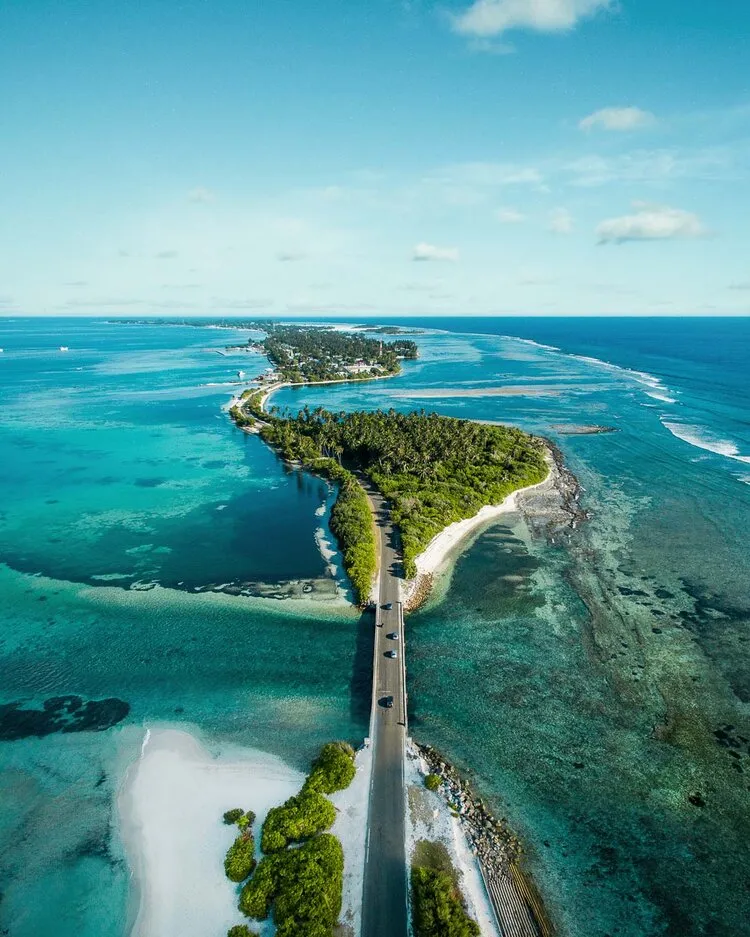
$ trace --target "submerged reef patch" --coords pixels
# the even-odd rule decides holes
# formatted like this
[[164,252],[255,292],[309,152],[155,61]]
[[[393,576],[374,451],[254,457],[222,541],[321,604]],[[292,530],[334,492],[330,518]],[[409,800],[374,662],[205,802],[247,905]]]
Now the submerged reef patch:
[[42,737],[59,732],[104,731],[122,721],[130,713],[130,704],[117,698],[84,701],[80,696],[69,695],[49,698],[43,704],[41,709],[23,708],[23,701],[15,701],[0,705],[0,741],[14,741],[29,737]]

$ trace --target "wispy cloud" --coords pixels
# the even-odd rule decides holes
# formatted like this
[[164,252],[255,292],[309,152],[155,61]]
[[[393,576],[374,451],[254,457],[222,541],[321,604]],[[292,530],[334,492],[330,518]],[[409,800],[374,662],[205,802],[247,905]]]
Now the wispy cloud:
[[308,255],[302,251],[282,251],[277,253],[276,258],[279,262],[297,262],[306,259]]
[[498,36],[512,29],[525,29],[543,32],[556,32],[570,30],[582,19],[587,18],[612,7],[612,0],[476,0],[466,10],[452,17],[452,27],[457,33],[471,37],[487,38]]
[[631,214],[605,220],[596,229],[599,244],[613,243],[620,244],[630,241],[659,240],[693,238],[706,234],[705,230],[697,214],[663,205],[651,205],[647,203],[638,202],[633,205],[635,211]]
[[657,122],[653,113],[631,106],[629,107],[606,107],[595,112],[580,120],[579,128],[587,131],[597,128],[610,131],[624,132],[637,130],[652,126]]
[[548,229],[554,233],[564,235],[572,233],[574,226],[573,218],[569,210],[562,208],[556,208],[549,213],[548,220]]
[[213,202],[216,197],[215,193],[211,190],[207,188],[198,186],[192,189],[186,194],[189,201],[198,204],[204,204]]
[[453,247],[442,247],[423,242],[415,245],[412,255],[412,260],[421,262],[440,261],[457,262],[459,258],[459,252],[457,248]]
[[733,154],[720,147],[693,152],[684,152],[673,150],[639,150],[611,157],[589,155],[570,162],[561,167],[562,173],[569,176],[573,186],[594,187],[613,182],[635,182],[658,183],[680,179],[722,179],[732,174]]
[[525,215],[516,209],[509,207],[501,207],[495,211],[495,216],[498,221],[503,224],[517,224],[523,222],[525,219]]

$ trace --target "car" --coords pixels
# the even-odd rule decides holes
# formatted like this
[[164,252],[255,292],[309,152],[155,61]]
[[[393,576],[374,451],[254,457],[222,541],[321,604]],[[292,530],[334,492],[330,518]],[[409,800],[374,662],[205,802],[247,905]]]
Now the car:
[[384,656],[391,659],[396,659],[398,655],[396,650],[388,650],[390,651],[386,651]]
[[392,695],[382,697],[379,701],[379,704],[384,708],[388,709],[393,708],[394,704],[394,699]]
[[392,610],[393,606],[393,603],[389,602],[384,604],[381,607],[382,609],[388,611]]
[[387,638],[391,640],[398,641],[399,639],[399,633],[394,631],[394,632],[389,633],[387,634]]

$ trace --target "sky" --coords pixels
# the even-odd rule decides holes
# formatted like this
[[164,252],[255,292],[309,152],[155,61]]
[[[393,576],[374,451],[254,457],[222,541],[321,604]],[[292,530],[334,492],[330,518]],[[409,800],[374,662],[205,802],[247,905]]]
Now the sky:
[[750,3],[736,0],[118,0],[0,0],[0,315],[334,315],[733,315],[750,313]]

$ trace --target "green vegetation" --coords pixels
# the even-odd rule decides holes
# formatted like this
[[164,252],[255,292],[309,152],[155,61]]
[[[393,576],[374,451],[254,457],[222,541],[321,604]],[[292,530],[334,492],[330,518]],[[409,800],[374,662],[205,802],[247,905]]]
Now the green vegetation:
[[257,937],[246,924],[232,926],[227,933],[227,937]]
[[[348,787],[355,774],[353,749],[344,742],[327,743],[312,764],[310,772],[300,793],[269,813],[263,827],[261,842],[264,856],[241,892],[239,908],[246,916],[258,920],[267,920],[272,908],[278,937],[331,937],[340,912],[343,883],[343,853],[340,843],[333,835],[319,832],[330,826],[335,818],[335,809],[325,795]],[[288,849],[288,844],[302,842],[300,848]]]
[[[544,480],[547,474],[542,441],[512,427],[485,425],[423,412],[402,414],[392,411],[341,413],[305,408],[295,416],[269,416],[261,435],[286,457],[341,482],[343,470],[349,472],[352,484],[358,484],[349,469],[357,469],[365,474],[392,504],[392,520],[400,528],[406,576],[416,573],[415,558],[445,526],[476,514],[484,505],[499,503],[515,489]],[[360,510],[347,510],[339,539],[347,562],[357,577],[356,587],[361,600],[366,597],[366,573],[375,568],[374,534],[369,516]],[[353,500],[355,488],[345,494]]]
[[303,789],[301,793],[288,799],[282,806],[273,808],[269,812],[262,829],[261,842],[262,851],[267,854],[283,850],[291,843],[301,842],[330,827],[334,823],[336,815],[334,806],[323,794]]
[[252,873],[256,865],[254,856],[255,848],[255,842],[251,830],[252,824],[255,820],[255,813],[237,808],[224,812],[223,821],[226,825],[236,825],[240,832],[226,854],[224,863],[225,873],[231,881],[239,883],[245,881]]
[[343,886],[343,852],[337,839],[329,834],[321,834],[303,844],[299,849],[289,850],[264,857],[260,863],[254,876],[243,888],[240,898],[240,910],[248,916],[257,920],[266,920],[273,904],[277,937],[329,937],[338,920]]
[[412,923],[415,937],[475,937],[481,933],[476,922],[468,916],[463,898],[457,884],[455,872],[446,849],[442,844],[422,840],[416,845],[411,875],[412,897]]
[[355,333],[348,333],[322,327],[317,328],[266,324],[267,338],[260,344],[284,380],[294,383],[347,379],[363,379],[399,373],[399,358],[416,358],[418,353],[415,342],[404,340],[383,342]]
[[437,791],[440,786],[442,780],[440,776],[436,774],[431,773],[425,776],[424,782],[426,787],[431,791]]
[[319,755],[314,761],[302,791],[316,791],[329,794],[348,788],[355,775],[354,761],[355,753],[351,746],[342,742],[331,742],[323,746]]

